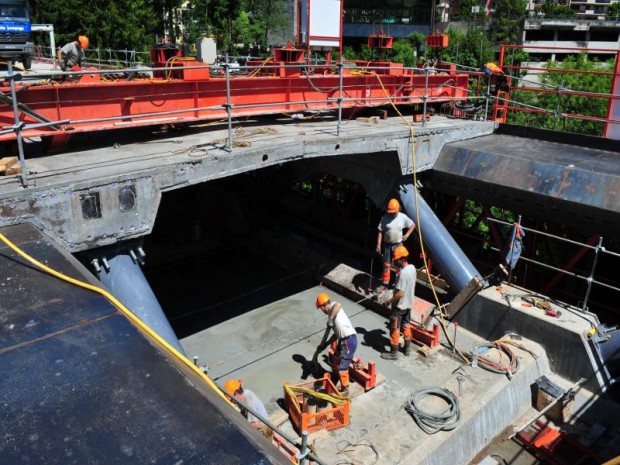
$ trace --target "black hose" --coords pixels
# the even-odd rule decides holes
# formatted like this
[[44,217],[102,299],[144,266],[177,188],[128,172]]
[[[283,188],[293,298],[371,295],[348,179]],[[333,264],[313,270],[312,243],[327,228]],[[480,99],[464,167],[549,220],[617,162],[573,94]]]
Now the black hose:
[[[455,428],[460,419],[460,410],[458,398],[448,389],[432,387],[419,390],[409,395],[405,409],[413,418],[416,423],[422,430],[428,434],[434,434],[440,431],[449,431]],[[444,399],[449,405],[447,409],[437,414],[430,413],[423,410],[420,405],[423,398],[430,395]]]

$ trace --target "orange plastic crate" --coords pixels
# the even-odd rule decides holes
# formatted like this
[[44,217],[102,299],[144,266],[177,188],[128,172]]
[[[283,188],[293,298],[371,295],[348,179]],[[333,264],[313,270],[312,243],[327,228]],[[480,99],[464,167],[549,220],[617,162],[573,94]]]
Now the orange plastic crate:
[[[304,430],[310,433],[324,429],[331,430],[343,427],[349,424],[349,419],[350,401],[346,401],[342,406],[331,402],[327,409],[313,413],[303,411],[303,393],[294,391],[292,397],[286,389],[284,391],[285,405],[296,430],[300,435]],[[327,374],[325,377],[317,380],[310,381],[295,385],[292,387],[299,387],[315,391],[319,389],[325,389],[328,394],[335,395],[339,394],[339,392]]]

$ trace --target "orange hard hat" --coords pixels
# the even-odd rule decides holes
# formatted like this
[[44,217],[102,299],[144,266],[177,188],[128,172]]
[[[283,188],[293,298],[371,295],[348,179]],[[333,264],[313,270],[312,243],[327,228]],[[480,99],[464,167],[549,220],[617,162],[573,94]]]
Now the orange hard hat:
[[409,253],[405,246],[399,245],[401,246],[396,247],[396,248],[393,254],[393,259],[396,260],[401,258],[408,257]]
[[86,49],[89,45],[89,40],[87,36],[81,35],[79,36],[78,37],[78,41],[80,44],[82,49]]
[[224,385],[224,389],[229,395],[234,396],[235,392],[239,390],[241,387],[241,380],[232,379],[228,379]]
[[316,302],[316,307],[318,308],[325,304],[326,303],[331,300],[330,296],[328,294],[324,293],[320,293],[317,297]]
[[387,210],[388,213],[398,213],[400,210],[400,205],[397,199],[390,199],[388,203]]

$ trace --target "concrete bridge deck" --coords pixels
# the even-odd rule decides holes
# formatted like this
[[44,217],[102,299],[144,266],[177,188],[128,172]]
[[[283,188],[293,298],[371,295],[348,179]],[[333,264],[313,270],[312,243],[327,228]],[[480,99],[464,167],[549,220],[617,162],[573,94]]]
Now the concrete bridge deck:
[[[511,441],[506,441],[506,436],[538,413],[532,406],[535,402],[533,387],[537,378],[544,375],[566,389],[574,383],[575,376],[595,377],[584,362],[585,352],[584,345],[574,341],[591,326],[585,319],[566,311],[562,320],[540,315],[540,322],[526,309],[510,308],[495,288],[489,288],[476,297],[477,303],[463,310],[457,340],[458,350],[466,354],[470,349],[487,341],[483,334],[494,340],[520,328],[519,335],[543,331],[546,336],[539,344],[524,336],[514,341],[524,349],[513,347],[522,364],[513,379],[469,365],[446,345],[428,357],[415,352],[410,357],[391,362],[379,357],[389,344],[387,319],[365,307],[361,297],[356,301],[333,290],[317,286],[280,299],[180,340],[188,356],[198,356],[201,364],[208,367],[208,374],[220,383],[230,378],[239,378],[265,401],[271,420],[292,436],[296,434],[282,404],[284,382],[295,384],[314,379],[307,365],[324,332],[325,316],[314,308],[315,295],[325,291],[342,304],[358,333],[358,355],[364,362],[375,361],[379,375],[377,387],[365,393],[360,385],[352,385],[351,425],[340,429],[311,433],[309,439],[322,459],[330,464],[355,459],[364,464],[472,464],[477,454],[501,454],[511,465],[531,465],[539,462]],[[423,432],[404,409],[408,396],[416,391],[430,387],[450,389],[459,399],[461,418],[454,430],[430,435]],[[618,406],[606,406],[582,386],[578,391],[577,400],[570,405],[571,413],[581,415],[588,427],[598,422],[610,431],[617,427],[617,422],[607,409],[618,411]],[[427,399],[425,406],[431,409],[446,408]],[[457,377],[460,372],[465,378],[460,396]],[[506,286],[502,291],[518,293],[518,289]],[[451,338],[455,325],[447,324]],[[328,280],[341,273],[336,268]],[[323,357],[323,369],[330,370]]]
[[[153,226],[162,193],[173,190],[279,164],[293,162],[299,173],[329,170],[346,178],[358,177],[371,197],[381,197],[402,175],[413,172],[410,128],[400,117],[393,117],[373,123],[360,118],[343,121],[339,136],[335,117],[319,115],[297,122],[287,117],[235,122],[233,150],[226,150],[227,125],[198,125],[178,128],[168,127],[146,139],[138,129],[113,131],[91,136],[76,137],[71,152],[50,156],[40,156],[40,143],[29,141],[25,143],[27,154],[28,188],[24,188],[17,176],[0,176],[0,226],[30,221],[51,234],[70,251],[75,252],[149,234]],[[435,117],[423,128],[421,123],[413,123],[415,138],[416,170],[423,171],[432,167],[445,143],[492,134],[496,123],[459,120]]]

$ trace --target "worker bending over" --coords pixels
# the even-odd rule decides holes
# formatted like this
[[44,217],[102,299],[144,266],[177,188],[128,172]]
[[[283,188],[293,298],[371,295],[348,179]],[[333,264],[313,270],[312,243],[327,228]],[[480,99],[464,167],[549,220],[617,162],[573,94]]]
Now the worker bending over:
[[[258,396],[251,390],[242,388],[242,380],[230,379],[225,382],[224,389],[225,393],[232,397],[234,397],[250,408],[260,416],[267,420],[268,416],[265,406]],[[241,412],[254,428],[259,429],[263,429],[264,433],[266,426],[257,417],[242,407],[241,408]]]
[[393,258],[396,266],[399,270],[392,296],[383,303],[392,307],[389,322],[391,351],[381,354],[382,359],[394,360],[398,358],[398,352],[401,332],[404,339],[404,355],[409,356],[412,335],[410,324],[410,316],[414,301],[416,278],[416,270],[413,264],[408,263],[408,258],[409,252],[405,247],[401,245],[394,250]]
[[[378,234],[377,239],[376,252],[382,255],[383,259],[383,265],[382,284],[386,287],[390,284],[391,274],[392,257],[395,249],[408,239],[415,228],[415,222],[406,215],[400,212],[400,205],[397,199],[392,199],[388,202],[387,209],[387,213],[383,215],[378,226]],[[406,228],[405,235],[402,234]]]
[[[325,350],[333,340],[337,339],[337,350],[334,356],[337,360],[338,372],[341,387],[340,392],[347,397],[349,386],[349,367],[355,353],[357,346],[357,337],[356,332],[340,303],[336,302],[332,302],[330,297],[327,293],[322,293],[317,296],[316,303],[316,308],[321,310],[327,317],[327,328],[323,340],[323,345],[319,347],[319,351]],[[326,340],[330,330],[333,330],[334,334],[331,340]]]
[[59,49],[58,56],[60,67],[62,71],[81,69],[84,55],[84,50],[89,46],[89,38],[83,35],[79,35],[76,40],[67,44]]

